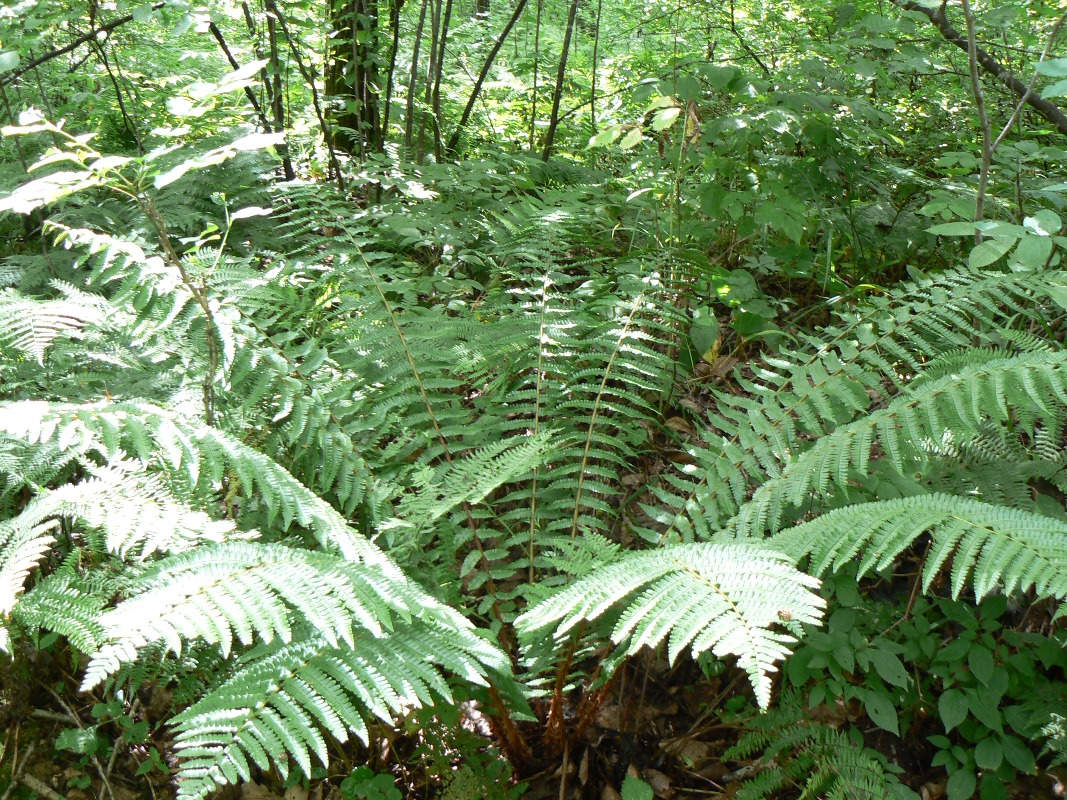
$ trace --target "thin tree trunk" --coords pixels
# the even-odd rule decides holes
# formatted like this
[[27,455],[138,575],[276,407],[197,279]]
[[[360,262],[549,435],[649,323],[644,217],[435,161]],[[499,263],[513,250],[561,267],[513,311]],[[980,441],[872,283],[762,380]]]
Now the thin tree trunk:
[[422,0],[419,19],[413,44],[413,54],[407,90],[405,127],[404,142],[405,148],[410,154],[413,149],[415,96],[417,81],[420,51],[427,9],[430,0]]
[[431,26],[431,36],[429,46],[430,59],[427,70],[427,77],[424,98],[424,108],[420,118],[417,146],[416,162],[420,164],[425,160],[425,135],[427,118],[432,116],[433,79],[437,72],[438,41],[440,28],[441,10],[441,0],[432,0],[433,6],[430,14]]
[[[328,62],[326,66],[326,93],[330,96],[344,99],[347,107],[334,118],[336,125],[350,130],[335,132],[336,145],[346,152],[363,157],[378,144],[380,133],[380,116],[378,108],[376,52],[378,35],[378,19],[377,0],[331,0],[329,6],[331,27],[334,33],[335,46],[328,49]],[[354,109],[347,103],[354,100]]]
[[536,128],[540,54],[540,40],[541,24],[544,0],[537,0],[537,10],[535,22],[533,73],[533,83],[532,92],[528,150],[533,151],[535,146],[536,138]]
[[344,192],[346,185],[334,147],[329,124],[325,116],[315,82],[315,76],[305,64],[293,36],[289,30],[284,17],[274,0],[264,0],[266,10],[268,14],[273,14],[281,28],[282,35],[299,70],[310,91],[313,105],[327,148],[331,169],[339,189]]
[[[268,45],[269,49],[268,60],[270,68],[270,80],[265,84],[267,91],[273,118],[274,130],[278,132],[286,131],[286,111],[282,86],[282,73],[278,41],[277,20],[271,15],[267,15]],[[295,180],[296,176],[287,142],[278,146],[278,153],[282,158],[283,171],[286,181]]]
[[598,0],[593,35],[593,47],[591,77],[590,102],[590,122],[593,135],[597,133],[596,103],[597,74],[597,70],[599,46],[599,36],[601,28],[602,0]]
[[388,130],[390,119],[396,62],[398,53],[400,33],[400,14],[405,0],[392,0],[390,7],[390,20],[392,36],[385,97],[385,106],[380,135],[377,148],[378,152],[384,152],[385,145],[388,138]]
[[485,80],[497,56],[508,36],[521,17],[528,0],[519,0],[509,20],[495,42],[485,61],[473,88],[460,120],[447,145],[447,150],[450,154],[455,151],[459,138],[467,123]]
[[550,159],[559,118],[559,111],[562,95],[570,44],[573,34],[578,5],[581,0],[572,0],[570,5],[555,86],[553,100],[545,142],[542,154],[542,160],[546,162]]
[[434,120],[434,138],[435,160],[438,162],[442,161],[444,148],[441,135],[443,118],[440,92],[452,10],[453,0],[446,0],[442,17],[435,76],[433,80],[433,89],[431,106]]

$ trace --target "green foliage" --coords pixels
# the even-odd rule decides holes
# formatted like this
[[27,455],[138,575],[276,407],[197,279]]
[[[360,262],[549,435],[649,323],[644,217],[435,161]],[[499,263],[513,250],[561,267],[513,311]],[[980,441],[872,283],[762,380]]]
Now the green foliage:
[[914,800],[918,795],[898,780],[899,767],[889,767],[883,755],[864,745],[858,731],[844,733],[805,717],[798,693],[791,692],[783,695],[773,712],[745,721],[746,731],[735,745],[724,753],[725,758],[735,760],[759,755],[755,775],[747,780],[736,796],[745,800],[765,798],[787,786],[796,786],[802,798],[834,798],[839,800],[887,798]]
[[[458,124],[477,66],[509,12],[500,2],[464,21],[438,6],[427,30],[414,3],[374,19],[338,2],[323,20],[307,4],[136,7],[127,19],[49,3],[31,17],[0,15],[0,83],[8,116],[0,159],[6,250],[0,276],[0,650],[66,637],[82,659],[84,688],[110,697],[88,727],[61,733],[58,746],[87,758],[144,737],[118,696],[173,680],[177,694],[169,727],[182,797],[198,798],[264,770],[310,779],[350,739],[374,741],[374,726],[406,718],[426,741],[421,763],[445,798],[516,795],[482,739],[463,738],[445,709],[476,695],[508,731],[534,694],[599,688],[626,656],[665,645],[668,660],[735,656],[764,710],[772,705],[777,667],[814,708],[838,696],[888,735],[921,734],[949,776],[949,799],[996,791],[1035,763],[1030,738],[1062,757],[1064,711],[1031,708],[1040,673],[1063,667],[1056,639],[1000,629],[1004,597],[1063,602],[1066,384],[1062,148],[1042,129],[976,78],[966,94],[946,81],[968,67],[936,44],[925,7],[813,3],[784,12],[770,3],[666,10],[623,2],[608,15],[574,3],[577,21],[527,12]],[[790,691],[736,749],[762,758],[742,797],[792,789],[811,797],[907,797],[886,761],[853,734],[811,722]],[[1063,95],[1064,64],[1047,56],[1058,27],[1053,11],[1008,5],[978,9],[977,40],[1048,99]],[[894,567],[923,551],[918,599],[905,608],[852,602],[862,580],[895,594]],[[525,142],[536,152],[545,115],[577,152],[553,160],[502,152],[485,141]],[[344,797],[398,797],[393,776],[359,767],[340,784]],[[548,100],[544,55],[572,60]],[[452,135],[479,159],[451,165],[442,143]],[[335,150],[341,127],[353,134],[352,158]],[[277,153],[288,181],[268,187]],[[629,778],[625,800],[652,790]],[[142,767],[167,769],[154,747]],[[336,28],[349,16],[361,35]],[[101,101],[102,75],[116,94]]]
[[564,635],[583,619],[595,620],[626,598],[630,601],[612,627],[611,638],[631,654],[645,646],[656,647],[666,639],[671,663],[688,648],[695,657],[709,650],[717,656],[735,655],[751,680],[762,709],[769,705],[772,684],[769,675],[796,638],[773,628],[782,625],[796,633],[801,623],[817,624],[822,615],[823,600],[810,590],[818,584],[788,565],[778,552],[747,543],[679,545],[649,552],[627,554],[614,564],[602,567],[522,615],[516,622],[519,632],[529,639],[537,639],[548,626],[556,626],[556,637]]

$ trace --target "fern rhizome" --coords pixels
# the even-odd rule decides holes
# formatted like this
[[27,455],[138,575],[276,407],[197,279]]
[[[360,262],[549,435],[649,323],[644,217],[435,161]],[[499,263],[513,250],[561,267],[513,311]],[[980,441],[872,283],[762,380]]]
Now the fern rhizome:
[[[677,406],[694,265],[635,241],[590,255],[580,245],[600,224],[592,206],[516,190],[469,215],[468,226],[439,228],[432,201],[401,197],[367,212],[323,185],[291,183],[258,195],[262,206],[225,216],[227,239],[175,248],[153,190],[125,186],[125,210],[142,222],[120,233],[93,223],[103,204],[58,205],[48,231],[58,247],[47,265],[28,259],[7,265],[0,297],[0,615],[0,645],[7,651],[43,630],[61,634],[86,657],[82,688],[126,692],[148,681],[189,683],[190,661],[212,665],[170,723],[181,797],[192,800],[266,769],[310,775],[349,736],[369,742],[373,726],[474,690],[507,756],[529,758],[530,721],[542,716],[543,748],[568,746],[561,704],[576,686],[595,698],[623,656],[664,645],[668,660],[707,653],[739,664],[763,709],[773,704],[776,667],[825,611],[819,578],[855,562],[861,575],[886,570],[918,541],[928,545],[922,585],[948,575],[951,595],[1005,593],[1061,599],[1067,594],[1067,519],[1035,485],[1067,493],[1062,444],[1067,406],[1067,357],[1059,340],[1067,295],[1067,273],[963,269],[922,277],[859,305],[838,304],[833,321],[702,392],[703,405]],[[812,753],[814,791],[852,797],[834,774],[875,793],[895,783],[872,752],[834,730],[806,726],[793,698],[779,709],[791,725],[775,747]],[[41,206],[25,187],[7,209]],[[787,777],[783,766],[763,775],[769,791]],[[650,457],[666,449],[680,457],[652,468]],[[110,174],[82,188],[106,194]]]

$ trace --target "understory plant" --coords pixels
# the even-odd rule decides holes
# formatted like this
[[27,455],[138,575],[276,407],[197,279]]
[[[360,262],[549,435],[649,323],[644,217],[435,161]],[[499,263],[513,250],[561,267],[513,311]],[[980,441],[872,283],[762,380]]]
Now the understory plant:
[[[993,263],[924,275],[860,304],[839,304],[831,322],[764,353],[743,369],[704,378],[683,368],[707,352],[691,338],[700,264],[634,241],[592,249],[586,240],[604,224],[593,204],[523,185],[468,184],[481,208],[460,231],[435,214],[433,182],[400,164],[381,206],[361,210],[350,195],[320,184],[292,182],[267,189],[242,158],[277,142],[254,133],[205,151],[112,159],[71,136],[0,209],[48,215],[49,255],[8,262],[0,302],[0,615],[0,645],[10,651],[44,631],[62,634],[85,659],[82,687],[118,699],[145,685],[175,685],[184,693],[168,725],[180,797],[194,799],[268,769],[310,777],[349,736],[369,743],[373,727],[470,693],[503,753],[519,764],[537,747],[560,752],[588,726],[621,657],[664,645],[667,657],[735,658],[763,710],[774,705],[776,668],[825,614],[820,580],[845,571],[847,581],[887,573],[901,556],[923,546],[920,588],[943,594],[1061,599],[1067,594],[1064,447],[1067,358],[1062,346],[1067,272]],[[838,796],[850,796],[850,774],[867,794],[898,785],[875,754],[841,732],[819,729],[795,733],[817,759]],[[172,235],[190,221],[165,217],[172,183],[214,202],[217,222],[191,236]],[[221,168],[247,180],[229,198],[210,190],[206,170]],[[855,696],[878,725],[884,712],[872,688]],[[66,134],[37,118],[9,135]],[[1048,212],[1038,226],[1055,250],[1066,244]],[[371,791],[374,774],[360,773],[349,794]],[[124,229],[93,224],[106,214],[133,221]],[[582,698],[571,723],[563,712],[575,689]],[[866,654],[879,676],[889,656]],[[947,691],[977,688],[942,676]],[[680,386],[707,382],[681,403]]]

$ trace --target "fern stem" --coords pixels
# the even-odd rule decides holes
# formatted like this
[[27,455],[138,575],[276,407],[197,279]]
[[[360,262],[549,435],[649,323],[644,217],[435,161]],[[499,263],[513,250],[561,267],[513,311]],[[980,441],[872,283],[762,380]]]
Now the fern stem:
[[[535,408],[534,415],[534,435],[539,434],[543,378],[543,367],[545,352],[545,338],[548,292],[551,283],[550,274],[551,262],[546,269],[542,283],[540,310],[538,358],[536,372]],[[539,466],[534,471],[531,483],[530,520],[529,543],[529,560],[528,579],[531,585],[535,582],[536,533]]]
[[637,310],[644,298],[644,292],[640,292],[634,300],[622,331],[616,340],[615,345],[604,371],[593,406],[589,421],[586,439],[583,450],[582,458],[579,465],[578,478],[570,536],[572,540],[576,538],[581,507],[581,503],[590,451],[592,446],[593,433],[607,383],[612,374],[612,369],[618,356],[621,347],[633,322]]
[[156,207],[151,197],[136,193],[135,198],[142,211],[153,225],[162,248],[172,266],[176,269],[183,284],[205,314],[207,326],[206,337],[208,353],[208,369],[203,381],[204,414],[206,423],[212,428],[215,424],[215,396],[214,385],[219,365],[220,350],[216,320],[208,299],[206,289],[203,285],[198,285],[193,281],[184,267],[180,257],[174,249],[166,223]]

